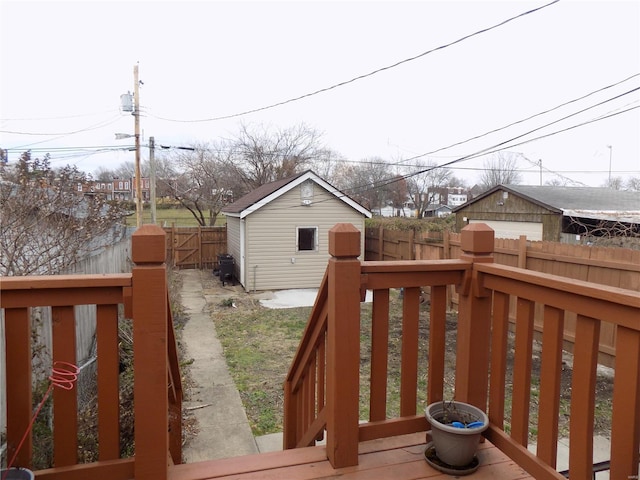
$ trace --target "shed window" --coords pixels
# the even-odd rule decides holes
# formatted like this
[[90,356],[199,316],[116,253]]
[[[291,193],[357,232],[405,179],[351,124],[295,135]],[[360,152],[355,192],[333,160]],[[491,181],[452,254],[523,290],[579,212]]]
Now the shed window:
[[313,251],[317,250],[317,244],[318,238],[317,231],[317,227],[297,227],[297,251]]

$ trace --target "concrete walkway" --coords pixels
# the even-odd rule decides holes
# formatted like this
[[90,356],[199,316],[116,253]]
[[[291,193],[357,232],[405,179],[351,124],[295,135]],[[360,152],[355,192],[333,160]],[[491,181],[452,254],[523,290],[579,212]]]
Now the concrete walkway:
[[194,385],[188,392],[189,401],[184,403],[184,408],[191,410],[197,422],[198,434],[185,445],[183,451],[184,462],[188,463],[258,453],[258,448],[251,431],[239,393],[229,373],[221,345],[216,334],[215,326],[210,316],[203,291],[202,276],[209,272],[197,270],[183,270],[179,272],[182,281],[181,300],[189,319],[184,328],[182,336],[186,351],[186,359],[194,359],[189,368]]

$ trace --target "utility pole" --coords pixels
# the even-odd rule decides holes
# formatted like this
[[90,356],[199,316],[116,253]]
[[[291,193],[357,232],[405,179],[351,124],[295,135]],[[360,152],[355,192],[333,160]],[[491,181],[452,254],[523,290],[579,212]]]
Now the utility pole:
[[140,161],[140,113],[139,108],[140,104],[139,99],[139,90],[138,63],[134,67],[134,112],[133,112],[135,123],[134,136],[135,134],[135,180],[136,202],[136,213],[137,227],[141,227],[143,223],[142,187]]
[[543,178],[542,163],[542,159],[539,159],[538,164],[539,164],[540,172],[540,178],[539,183],[541,187],[543,184]]
[[155,154],[155,140],[153,136],[149,136],[149,150],[150,172],[150,191],[151,213],[151,223],[156,225],[156,177]]

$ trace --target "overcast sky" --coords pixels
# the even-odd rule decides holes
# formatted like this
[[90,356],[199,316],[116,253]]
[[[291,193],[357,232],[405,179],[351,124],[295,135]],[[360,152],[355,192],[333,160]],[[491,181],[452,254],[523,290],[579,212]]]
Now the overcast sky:
[[[539,184],[538,160],[542,160],[545,181],[555,178],[554,172],[582,184],[600,186],[608,177],[610,159],[613,176],[640,176],[640,1],[561,1],[445,47],[436,49],[551,2],[542,1],[284,2],[259,1],[137,2],[0,1],[1,63],[0,147],[7,149],[12,162],[27,148],[39,156],[50,151],[56,167],[71,163],[88,172],[134,159],[131,151],[92,152],[95,147],[126,147],[130,140],[115,140],[114,133],[134,133],[133,116],[119,111],[120,95],[133,90],[133,66],[138,62],[140,75],[141,125],[145,139],[153,135],[159,144],[182,146],[234,136],[242,123],[286,128],[302,123],[323,133],[323,143],[352,162],[377,157],[392,163],[422,155],[497,129],[495,133],[422,157],[441,164],[481,151],[550,124],[503,147],[589,121],[583,126],[507,149],[518,154],[525,184]],[[455,174],[473,183],[483,158],[455,163]],[[306,97],[274,108],[222,120],[197,121],[240,114],[302,96]],[[616,85],[510,127],[504,127],[612,85]],[[366,74],[420,56],[372,75]],[[310,96],[304,96],[343,83],[347,83]],[[611,118],[590,122],[611,113]],[[587,108],[583,113],[556,121]]]

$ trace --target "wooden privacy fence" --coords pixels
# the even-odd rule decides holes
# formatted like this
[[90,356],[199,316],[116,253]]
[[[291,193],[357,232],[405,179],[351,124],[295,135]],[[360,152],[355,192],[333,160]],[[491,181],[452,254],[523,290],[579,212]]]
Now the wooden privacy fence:
[[[528,241],[524,235],[517,239],[494,239],[494,264],[511,266],[635,291],[640,291],[640,251],[631,249],[564,244],[553,242]],[[448,232],[422,232],[389,230],[377,228],[366,228],[365,249],[365,260],[425,260],[458,259],[461,253],[460,234]],[[599,363],[613,367],[615,355],[616,330],[609,325],[604,324],[600,332],[600,350]],[[565,349],[572,352],[575,339],[575,315],[567,314],[564,324]],[[449,287],[447,300],[449,308],[457,308],[458,296],[454,289]],[[538,308],[535,313],[535,330],[540,333],[542,327],[542,311]],[[515,303],[512,301],[510,319],[515,318]]]
[[167,246],[167,263],[177,268],[189,268],[212,269],[217,268],[218,260],[218,255],[227,254],[227,231],[226,226],[214,226],[212,227],[165,227]]

